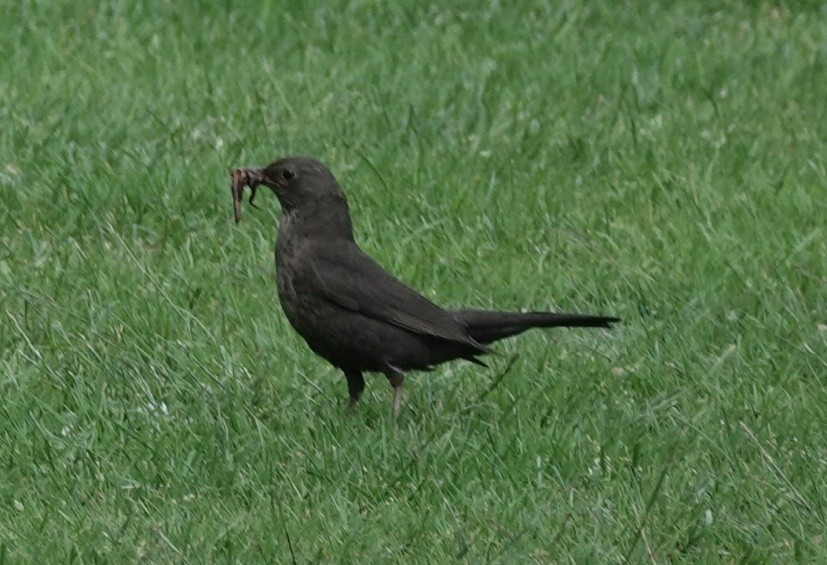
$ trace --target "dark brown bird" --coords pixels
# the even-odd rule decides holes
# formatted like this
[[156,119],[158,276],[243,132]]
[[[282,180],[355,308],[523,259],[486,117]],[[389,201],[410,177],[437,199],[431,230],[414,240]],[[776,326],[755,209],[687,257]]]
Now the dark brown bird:
[[266,185],[276,194],[283,211],[278,230],[275,255],[279,299],[288,320],[313,351],[344,372],[348,384],[350,409],[357,403],[364,389],[363,372],[383,372],[395,390],[392,409],[395,418],[399,413],[405,376],[409,370],[429,370],[438,364],[455,359],[463,359],[479,364],[478,356],[491,352],[488,344],[536,327],[608,327],[619,319],[605,316],[538,312],[513,312],[470,310],[448,311],[436,305],[392,276],[358,247],[354,239],[349,208],[344,194],[331,172],[319,160],[303,157],[286,157],[263,168],[242,168],[234,170],[232,187],[236,223],[240,218],[240,205],[245,185],[251,187],[251,205],[258,185]]

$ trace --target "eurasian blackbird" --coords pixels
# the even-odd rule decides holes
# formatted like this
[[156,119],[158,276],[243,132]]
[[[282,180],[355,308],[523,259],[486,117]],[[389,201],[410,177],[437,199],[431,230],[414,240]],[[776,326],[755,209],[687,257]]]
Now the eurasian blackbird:
[[347,200],[337,181],[324,164],[308,157],[286,157],[262,168],[240,168],[232,171],[235,220],[239,222],[241,200],[245,185],[252,189],[250,200],[252,205],[257,185],[263,185],[272,189],[281,204],[283,214],[279,224],[275,253],[278,294],[287,319],[313,351],[344,372],[349,390],[349,409],[356,404],[364,390],[363,372],[383,372],[395,390],[392,408],[393,417],[398,416],[406,371],[431,369],[436,365],[457,358],[483,365],[478,356],[491,352],[488,344],[535,327],[608,327],[620,319],[606,316],[558,313],[468,310],[446,310],[436,305],[388,273],[356,245]]

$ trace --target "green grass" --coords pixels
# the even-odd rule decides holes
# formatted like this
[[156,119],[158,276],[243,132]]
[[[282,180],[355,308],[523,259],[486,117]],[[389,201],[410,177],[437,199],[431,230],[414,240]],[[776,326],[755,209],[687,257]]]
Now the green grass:
[[[584,562],[827,561],[827,95],[827,9],[824,3],[676,3],[592,2],[458,4],[452,11],[413,2],[213,3],[5,1],[0,34],[0,398],[0,562],[271,562],[413,560]],[[357,412],[345,417],[346,381],[293,334],[280,309],[271,277],[277,203],[269,192],[233,226],[228,169],[294,153],[314,155],[329,164],[350,197],[359,243],[390,270],[445,306],[553,308],[620,315],[625,323],[616,330],[534,332],[500,344],[488,370],[458,362],[408,379],[406,402],[398,424],[389,417],[391,390],[383,376],[372,376]]]

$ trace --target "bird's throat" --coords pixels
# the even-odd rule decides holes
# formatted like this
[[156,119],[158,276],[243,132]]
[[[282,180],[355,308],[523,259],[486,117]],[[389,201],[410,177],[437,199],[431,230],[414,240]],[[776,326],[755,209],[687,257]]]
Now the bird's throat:
[[318,240],[333,239],[344,239],[353,241],[353,228],[346,202],[329,202],[323,201],[314,202],[312,206],[301,206],[290,209],[285,209],[279,225],[279,237],[294,238],[306,238]]

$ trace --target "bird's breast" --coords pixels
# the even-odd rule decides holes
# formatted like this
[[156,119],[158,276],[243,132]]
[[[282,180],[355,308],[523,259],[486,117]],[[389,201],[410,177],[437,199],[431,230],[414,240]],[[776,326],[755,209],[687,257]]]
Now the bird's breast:
[[277,284],[279,293],[282,297],[285,293],[294,294],[297,290],[297,280],[300,276],[301,266],[299,256],[299,250],[294,242],[285,241],[286,238],[280,237],[277,243],[275,253],[275,262],[277,277]]
[[283,309],[289,321],[300,333],[304,333],[303,322],[307,317],[309,312],[313,310],[312,294],[309,290],[308,271],[308,243],[306,238],[298,237],[291,230],[280,229],[275,251],[276,278],[279,297]]

